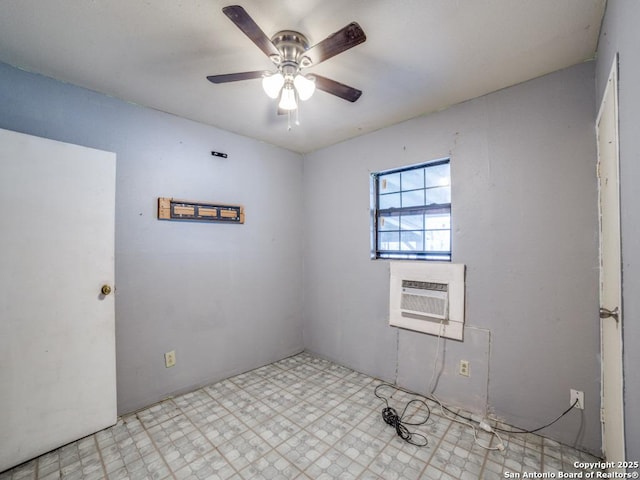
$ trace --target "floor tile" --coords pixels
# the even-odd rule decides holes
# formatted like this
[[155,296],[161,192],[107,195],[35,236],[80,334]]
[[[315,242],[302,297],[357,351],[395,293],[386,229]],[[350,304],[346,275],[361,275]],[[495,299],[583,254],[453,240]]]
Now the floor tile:
[[249,430],[242,434],[233,438],[229,441],[218,448],[220,452],[231,464],[238,472],[248,465],[254,462],[271,450],[270,445],[263,439],[253,431]]
[[243,469],[240,473],[245,480],[288,480],[296,478],[303,478],[300,471],[293,466],[288,460],[275,451],[271,450],[266,455],[262,456]]
[[356,479],[366,468],[346,454],[335,448],[331,448],[307,468],[305,472],[310,478],[317,479],[340,479],[347,480]]
[[176,406],[184,411],[196,408],[210,408],[214,403],[218,403],[203,389],[200,389],[193,392],[186,393],[177,397],[173,398],[173,401]]
[[310,433],[329,445],[333,445],[345,436],[353,427],[340,420],[329,413],[323,415],[315,421],[306,427],[306,431]]
[[370,464],[377,455],[381,452],[385,445],[383,441],[355,428],[348,433],[340,440],[334,446],[350,458],[366,467]]
[[[476,429],[477,441],[470,427],[454,420],[435,403],[427,402],[428,408],[416,401],[404,409],[408,401],[421,397],[383,385],[376,390],[386,401],[373,395],[381,381],[305,352],[294,356],[177,396],[120,418],[114,426],[62,447],[0,474],[0,480],[257,480],[261,479],[324,480],[346,479],[373,480],[496,480],[505,478],[505,473],[576,471],[574,462],[598,462],[596,457],[533,434],[504,433],[505,450],[497,450],[498,442],[492,434]],[[395,428],[383,421],[382,410],[388,403],[404,420],[424,425],[407,425],[409,431],[427,436],[428,444],[423,447],[409,444],[399,437]],[[480,420],[470,413],[460,411],[463,415]]]
[[392,445],[387,445],[379,454],[375,456],[368,468],[369,470],[385,480],[414,480],[419,478],[426,465],[426,463]]
[[272,447],[275,447],[292,437],[302,429],[283,415],[278,414],[265,422],[255,427],[255,432]]
[[329,445],[325,443],[310,433],[304,430],[299,432],[278,446],[276,449],[280,454],[299,469],[304,470],[321,456],[329,449]]

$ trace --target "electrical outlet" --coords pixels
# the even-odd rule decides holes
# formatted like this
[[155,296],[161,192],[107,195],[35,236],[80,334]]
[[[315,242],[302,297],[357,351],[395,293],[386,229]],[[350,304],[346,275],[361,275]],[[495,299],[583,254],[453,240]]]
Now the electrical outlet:
[[176,363],[176,355],[175,351],[169,351],[171,352],[167,352],[164,354],[165,360],[165,364],[166,368],[173,367]]
[[572,389],[570,389],[570,405],[573,406],[577,399],[577,403],[576,403],[574,408],[577,408],[583,410],[584,408],[584,393],[585,392]]
[[459,375],[469,377],[470,375],[470,365],[469,361],[465,360],[460,360],[459,367]]

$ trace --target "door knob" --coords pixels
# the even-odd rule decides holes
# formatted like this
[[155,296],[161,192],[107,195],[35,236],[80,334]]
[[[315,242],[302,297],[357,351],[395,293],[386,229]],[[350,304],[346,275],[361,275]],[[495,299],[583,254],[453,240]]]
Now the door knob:
[[112,290],[111,286],[104,284],[101,289],[101,293],[106,296],[110,294]]
[[600,317],[601,319],[610,318],[614,318],[617,323],[619,320],[619,311],[617,306],[613,310],[609,310],[601,307],[599,311]]

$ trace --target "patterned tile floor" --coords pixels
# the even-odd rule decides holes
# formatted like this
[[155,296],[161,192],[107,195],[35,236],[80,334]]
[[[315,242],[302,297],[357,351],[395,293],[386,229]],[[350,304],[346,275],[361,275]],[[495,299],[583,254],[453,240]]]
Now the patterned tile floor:
[[[116,425],[0,474],[0,480],[36,479],[45,480],[195,479],[399,479],[460,480],[505,478],[505,473],[576,471],[573,467],[575,461],[598,461],[594,457],[535,435],[503,435],[507,450],[486,450],[477,445],[470,429],[440,414],[440,409],[432,404],[429,422],[416,430],[427,435],[429,444],[420,448],[403,442],[381,418],[382,401],[373,395],[378,380],[308,354],[303,353],[163,402],[119,419]],[[410,395],[397,391],[389,401],[396,409],[403,408]],[[478,435],[480,443],[496,445],[493,436],[481,430]]]

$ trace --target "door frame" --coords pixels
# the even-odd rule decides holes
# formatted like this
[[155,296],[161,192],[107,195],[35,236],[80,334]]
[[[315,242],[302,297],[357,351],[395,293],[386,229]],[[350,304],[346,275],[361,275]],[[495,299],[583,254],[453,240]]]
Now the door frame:
[[601,409],[602,447],[606,460],[625,460],[624,403],[624,377],[623,350],[624,346],[622,334],[623,326],[623,283],[621,238],[620,221],[620,173],[619,150],[618,71],[618,56],[616,52],[600,105],[595,125],[597,148],[598,208],[599,230],[599,306],[609,308],[615,307],[610,305],[602,305],[603,287],[603,230],[601,195],[601,178],[600,174],[601,158],[600,124],[609,102],[613,102],[613,117],[611,127],[614,131],[615,153],[612,161],[615,162],[616,178],[615,188],[618,201],[617,209],[613,214],[617,216],[617,222],[618,227],[617,240],[620,245],[619,281],[620,287],[617,300],[618,314],[617,324],[619,349],[621,366],[620,378],[616,379],[620,385],[620,405],[616,406],[620,416],[618,421],[621,425],[616,449],[621,451],[612,451],[608,449],[606,427],[607,419],[612,413],[610,408],[605,410],[605,405],[609,404],[612,400],[605,403],[605,382],[607,378],[605,357],[604,334],[604,322],[616,321],[608,317],[600,320],[601,349]]

